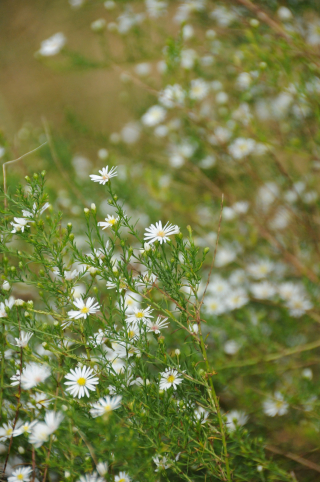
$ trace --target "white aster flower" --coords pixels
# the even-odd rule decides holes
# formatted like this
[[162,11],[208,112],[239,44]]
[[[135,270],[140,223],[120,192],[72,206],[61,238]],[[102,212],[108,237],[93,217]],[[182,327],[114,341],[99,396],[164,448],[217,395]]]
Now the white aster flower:
[[149,332],[153,332],[156,334],[160,334],[160,330],[168,327],[169,325],[169,323],[167,323],[168,318],[161,318],[159,315],[156,321],[148,320],[147,321],[147,329]]
[[227,429],[230,431],[234,431],[237,427],[238,426],[242,426],[246,424],[248,420],[248,417],[244,412],[236,410],[231,410],[230,412],[225,415],[227,419],[226,426],[227,424]]
[[29,362],[23,369],[21,376],[18,369],[17,374],[11,377],[12,382],[11,385],[14,386],[19,384],[21,379],[21,386],[24,390],[28,390],[36,386],[40,383],[44,382],[46,378],[50,376],[51,372],[50,368],[44,365],[39,364],[34,362]]
[[168,4],[166,1],[160,0],[145,0],[145,2],[146,8],[148,13],[151,18],[157,18],[164,15],[166,13]]
[[28,409],[35,409],[36,413],[39,413],[41,409],[46,408],[48,408],[52,399],[48,398],[48,397],[45,393],[39,392],[33,393],[35,394],[30,395],[30,400],[27,404]]
[[119,220],[119,217],[116,218],[112,215],[108,215],[103,222],[98,222],[98,226],[102,227],[102,229],[105,229],[109,227],[113,227]]
[[207,95],[209,91],[209,88],[207,82],[206,82],[201,78],[197,79],[193,79],[191,82],[189,93],[189,97],[193,100],[203,100]]
[[161,244],[166,242],[170,240],[169,235],[177,234],[181,231],[177,225],[168,224],[170,223],[168,221],[163,228],[161,220],[154,225],[152,224],[148,229],[146,227],[144,240],[151,244],[158,240]]
[[0,441],[6,440],[11,438],[13,434],[13,422],[9,422],[4,424],[2,425],[4,426],[0,427]]
[[264,282],[251,284],[250,289],[254,297],[258,299],[269,299],[273,297],[276,293],[276,289],[271,283],[267,281],[262,281]]
[[129,292],[128,291],[125,295],[124,299],[124,303],[126,310],[126,314],[131,314],[134,312],[134,308],[139,308],[141,300],[142,299],[140,295],[135,293]]
[[152,127],[157,125],[164,121],[166,116],[166,110],[162,107],[158,105],[153,105],[155,106],[150,107],[146,113],[142,116],[142,123],[147,126]]
[[25,422],[21,424],[18,425],[18,427],[16,427],[13,433],[14,438],[15,437],[18,436],[22,434],[31,433],[31,432],[33,428],[38,422],[38,420],[34,420],[30,422]]
[[13,296],[10,296],[9,299],[5,300],[5,302],[4,302],[6,307],[8,307],[11,311],[11,309],[13,306],[17,306],[16,303],[16,301]]
[[194,416],[196,420],[201,422],[201,424],[207,423],[206,422],[209,416],[209,412],[202,407],[200,406],[198,406],[194,411]]
[[151,314],[153,310],[149,305],[147,308],[143,309],[134,307],[133,309],[133,313],[128,315],[126,319],[126,323],[130,324],[133,323],[137,323],[141,322],[145,323],[149,320],[147,319],[153,318],[153,315]]
[[51,433],[55,432],[58,428],[64,418],[63,414],[61,412],[49,411],[48,411],[45,416],[45,422],[49,429]]
[[215,296],[207,296],[204,301],[204,306],[206,310],[206,312],[210,315],[219,315],[224,313],[228,311],[228,308],[225,302],[222,298]]
[[100,476],[104,477],[108,472],[108,462],[99,462],[96,467],[97,470]]
[[119,473],[119,475],[116,475],[114,481],[117,482],[131,482],[131,478],[127,473],[122,471],[122,472]]
[[47,201],[42,207],[38,209],[36,203],[33,204],[32,211],[24,210],[22,210],[23,216],[26,218],[35,218],[37,215],[41,215],[50,205]]
[[182,87],[178,84],[173,84],[175,85],[168,85],[164,90],[160,92],[159,96],[159,100],[164,106],[168,108],[172,108],[178,105],[180,106],[184,104],[185,94],[186,96],[185,92]]
[[72,310],[68,312],[68,316],[73,319],[78,319],[82,318],[86,319],[89,315],[94,314],[100,309],[100,305],[95,300],[93,297],[89,297],[86,302],[81,298],[76,298],[78,299],[74,300],[74,305],[79,309],[77,310]]
[[78,482],[105,482],[104,479],[104,478],[97,476],[99,475],[95,472],[91,473],[88,473],[83,476],[80,476],[80,478]]
[[72,280],[79,275],[79,273],[77,269],[72,270],[74,271],[64,271],[64,278],[66,281],[70,281]]
[[33,334],[34,333],[21,331],[20,336],[19,338],[15,338],[16,342],[16,346],[23,348],[25,348],[28,344],[29,341],[33,335]]
[[71,373],[67,374],[65,378],[71,381],[65,382],[64,383],[69,386],[66,390],[70,392],[73,397],[81,398],[86,395],[89,398],[89,391],[95,391],[95,385],[98,384],[99,380],[98,378],[93,376],[93,369],[83,366],[82,368],[76,366],[75,370],[71,369]]
[[313,304],[303,295],[299,294],[301,295],[296,295],[294,298],[287,301],[286,305],[289,309],[290,314],[295,317],[300,317],[307,311],[313,308]]
[[249,299],[244,289],[240,288],[231,291],[231,294],[226,298],[225,303],[226,301],[226,306],[231,310],[232,310],[240,308],[245,305],[249,302]]
[[39,422],[34,426],[32,431],[29,437],[29,442],[37,448],[41,447],[43,443],[47,442],[51,434],[50,430],[46,423],[42,422]]
[[10,477],[8,477],[8,482],[29,482],[31,476],[32,470],[32,468],[30,467],[21,467],[13,471]]
[[24,218],[20,218],[14,217],[14,222],[11,222],[12,227],[13,225],[13,231],[12,229],[11,233],[24,232],[24,229],[30,225],[26,224],[30,221],[29,220]]
[[242,138],[237,138],[229,147],[229,152],[234,159],[240,160],[247,156],[253,152],[256,144],[254,140],[249,138],[250,139]]
[[172,387],[175,391],[177,387],[183,380],[183,378],[181,378],[178,371],[174,369],[168,368],[166,368],[164,372],[160,373],[161,377],[159,387],[160,389],[167,390]]
[[90,409],[90,414],[95,418],[104,415],[105,413],[109,413],[119,408],[121,404],[122,397],[121,396],[109,397],[111,396],[107,396],[101,398],[96,402],[92,404],[93,409]]
[[237,353],[239,350],[241,346],[240,345],[237,341],[233,340],[228,340],[224,345],[224,349],[225,353],[229,355],[233,355]]
[[8,316],[6,311],[6,307],[4,303],[2,302],[0,302],[0,318],[6,318]]
[[90,175],[90,177],[93,182],[97,182],[104,185],[105,184],[113,177],[117,176],[117,174],[116,167],[113,167],[109,170],[108,171],[109,167],[107,166],[103,168],[101,169],[103,170],[99,170],[100,175],[93,175],[95,174]]
[[247,270],[248,272],[253,278],[258,279],[266,278],[274,269],[275,267],[274,263],[268,260],[261,260],[256,263],[252,263],[247,266]]
[[273,417],[277,415],[281,416],[287,414],[289,405],[288,404],[284,399],[283,395],[279,392],[275,392],[273,397],[270,397],[265,400],[263,404],[263,410],[266,415]]
[[41,42],[41,46],[39,52],[42,56],[51,56],[55,55],[59,53],[66,43],[66,38],[63,33],[60,32],[55,34],[49,38]]

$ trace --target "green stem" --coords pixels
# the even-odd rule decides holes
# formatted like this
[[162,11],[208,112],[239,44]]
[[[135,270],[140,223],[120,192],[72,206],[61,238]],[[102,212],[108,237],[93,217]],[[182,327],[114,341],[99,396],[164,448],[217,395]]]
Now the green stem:
[[200,320],[198,324],[199,330],[199,336],[201,349],[204,361],[205,361],[207,373],[208,374],[210,387],[209,393],[213,402],[218,418],[222,440],[225,462],[226,469],[227,475],[227,481],[231,482],[231,476],[229,463],[229,459],[227,447],[226,436],[225,428],[220,409],[219,401],[215,391],[214,385],[210,373],[210,367],[208,362],[206,350],[202,334]]
[[2,406],[4,386],[4,361],[5,341],[6,343],[5,334],[5,324],[3,321],[2,328],[2,335],[3,337],[1,349],[1,366],[0,371],[1,369],[0,380],[0,418],[1,420],[2,412]]

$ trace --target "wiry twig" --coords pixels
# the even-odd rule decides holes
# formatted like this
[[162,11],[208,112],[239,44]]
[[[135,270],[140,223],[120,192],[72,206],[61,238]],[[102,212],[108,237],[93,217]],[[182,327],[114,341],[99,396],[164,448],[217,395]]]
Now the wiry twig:
[[4,199],[4,204],[5,210],[7,207],[7,197],[6,199],[7,191],[7,187],[6,166],[8,165],[19,161],[38,150],[46,144],[47,144],[47,141],[46,141],[36,148],[24,154],[18,158],[14,160],[8,161],[4,163],[3,164],[3,181],[5,198]]
[[307,467],[312,470],[316,471],[320,473],[320,467],[319,465],[300,456],[289,452],[285,452],[273,446],[269,445],[265,446],[265,449],[271,452],[285,457],[295,461],[296,462]]

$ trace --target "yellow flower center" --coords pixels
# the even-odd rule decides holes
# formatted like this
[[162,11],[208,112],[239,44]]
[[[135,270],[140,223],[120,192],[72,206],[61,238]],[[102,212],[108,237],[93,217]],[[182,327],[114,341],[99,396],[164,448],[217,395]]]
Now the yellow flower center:
[[161,231],[158,231],[157,236],[161,237],[165,237],[165,232],[163,230],[159,230]]
[[103,180],[109,180],[109,175],[106,174],[102,176]]
[[167,380],[169,383],[173,383],[175,379],[175,376],[173,375],[169,375],[167,379]]
[[109,219],[108,223],[109,221],[109,224],[114,225],[116,223],[116,219],[114,217],[113,219]]
[[23,480],[24,477],[22,473],[21,473],[17,475],[16,474],[16,478],[20,480]]
[[85,305],[81,310],[81,313],[85,313],[84,314],[89,312],[89,307],[88,309]]
[[137,312],[135,316],[140,319],[144,317],[144,313],[140,311],[141,312]]
[[13,429],[12,428],[8,428],[6,431],[6,435],[11,435],[13,431]]
[[121,478],[118,482],[126,482],[125,478]]
[[278,409],[282,408],[283,404],[283,401],[278,400],[277,402],[276,400],[276,406]]
[[86,379],[84,377],[80,377],[77,381],[77,382],[80,386],[84,386],[86,382]]
[[135,332],[132,330],[131,329],[128,333],[128,337],[131,338],[133,338],[135,336]]
[[110,412],[112,409],[110,404],[106,404],[104,408],[105,412]]
[[127,286],[125,282],[123,281],[122,280],[119,284],[120,289],[125,289]]

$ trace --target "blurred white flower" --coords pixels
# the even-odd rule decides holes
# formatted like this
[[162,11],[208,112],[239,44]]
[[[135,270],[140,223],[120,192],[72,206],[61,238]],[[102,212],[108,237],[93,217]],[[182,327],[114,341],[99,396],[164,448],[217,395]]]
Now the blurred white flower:
[[64,34],[60,32],[58,32],[49,38],[41,42],[41,44],[39,52],[42,56],[53,56],[59,53],[65,45],[66,43],[66,38]]
[[266,399],[263,403],[263,410],[266,415],[273,417],[277,415],[281,416],[287,414],[289,405],[288,404],[284,399],[283,395],[279,392],[275,392],[273,397],[270,397]]

